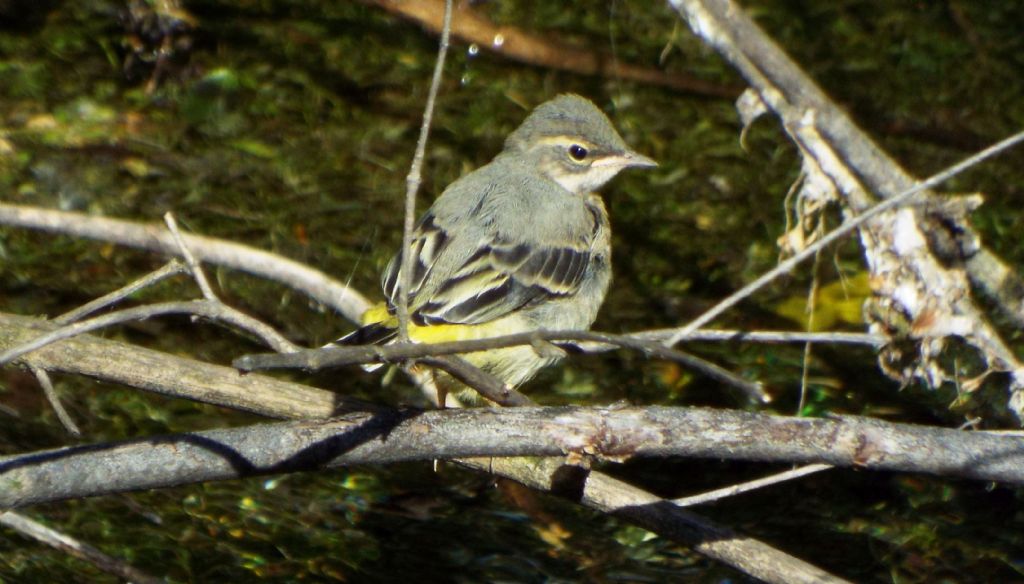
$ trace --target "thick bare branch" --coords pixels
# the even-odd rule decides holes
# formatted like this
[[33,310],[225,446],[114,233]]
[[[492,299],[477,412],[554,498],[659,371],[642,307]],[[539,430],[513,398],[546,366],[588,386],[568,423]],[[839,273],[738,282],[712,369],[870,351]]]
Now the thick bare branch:
[[[374,409],[368,405],[334,393],[255,374],[241,375],[234,369],[201,362],[86,335],[82,335],[40,349],[25,358],[28,362],[48,371],[78,374],[142,389],[164,395],[213,404],[276,418],[325,418],[345,411]],[[0,313],[0,350],[21,345],[57,327],[48,321],[21,316]]]
[[412,410],[350,414],[330,420],[279,423],[140,439],[122,443],[90,445],[0,458],[0,507],[10,507],[131,490],[168,487],[188,483],[359,464],[490,456],[502,457],[574,455],[619,460],[637,456],[685,456],[720,459],[827,464],[879,470],[919,472],[1024,485],[1024,437],[881,422],[870,418],[819,419],[784,417],[725,410],[653,406],[628,408],[534,407],[424,411]]

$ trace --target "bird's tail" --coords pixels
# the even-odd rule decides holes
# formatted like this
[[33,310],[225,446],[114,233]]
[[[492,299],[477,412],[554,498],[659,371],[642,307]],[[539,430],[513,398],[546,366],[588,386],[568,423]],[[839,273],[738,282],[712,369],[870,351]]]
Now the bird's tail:
[[365,325],[348,334],[334,341],[331,345],[347,346],[372,344],[374,345],[385,344],[397,337],[397,328],[391,327],[384,323],[377,322]]
[[[398,331],[397,327],[392,325],[393,318],[380,319],[377,313],[381,312],[381,307],[371,307],[363,316],[364,325],[352,332],[325,346],[382,345],[388,343],[395,339]],[[382,364],[368,364],[362,366],[365,371],[374,371],[380,368]]]

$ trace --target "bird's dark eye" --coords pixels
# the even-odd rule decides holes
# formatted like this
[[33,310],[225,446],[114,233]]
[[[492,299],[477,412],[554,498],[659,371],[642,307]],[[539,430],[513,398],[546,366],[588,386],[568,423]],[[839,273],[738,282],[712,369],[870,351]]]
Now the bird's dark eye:
[[573,159],[577,161],[582,161],[586,158],[588,154],[588,150],[584,147],[578,144],[574,144],[569,147],[568,152]]

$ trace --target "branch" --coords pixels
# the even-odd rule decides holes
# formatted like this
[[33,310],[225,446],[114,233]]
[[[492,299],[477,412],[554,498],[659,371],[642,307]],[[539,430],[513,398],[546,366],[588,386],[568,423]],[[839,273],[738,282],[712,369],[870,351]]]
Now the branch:
[[[241,375],[234,369],[179,357],[122,343],[82,335],[39,349],[24,359],[30,363],[44,370],[77,374],[138,388],[164,395],[222,406],[276,418],[325,418],[345,411],[375,409],[365,403],[331,392],[255,374]],[[21,316],[0,313],[0,350],[18,346],[58,327],[48,321]]]
[[[337,346],[299,351],[287,354],[274,353],[246,355],[235,360],[232,364],[241,371],[249,371],[276,368],[302,368],[310,371],[356,364],[373,363],[393,363],[412,359],[450,355],[522,345],[538,345],[550,341],[581,341],[589,343],[601,343],[597,350],[606,350],[610,347],[622,347],[639,351],[651,357],[678,362],[715,380],[739,388],[756,401],[770,402],[771,398],[757,382],[750,382],[718,366],[699,358],[665,346],[654,340],[649,340],[632,335],[618,335],[589,331],[549,331],[539,330],[484,339],[438,343],[401,343],[386,345]],[[584,352],[593,352],[592,346],[580,347]]]
[[[603,474],[591,471],[582,475],[583,487],[568,495],[589,508],[608,513],[658,534],[689,545],[697,552],[737,568],[756,579],[768,582],[818,584],[847,582],[797,558],[784,554],[760,541],[719,525],[638,488]],[[557,493],[565,486],[566,467],[552,460],[512,459],[466,459],[460,463],[480,471],[490,472],[509,478],[532,488]]]
[[[454,378],[477,392],[482,396],[500,406],[511,407],[535,405],[534,401],[489,373],[456,356],[441,357],[425,356],[419,360],[427,365],[440,369],[448,373]],[[433,385],[429,385],[430,389],[437,393],[437,388]],[[437,402],[442,402],[439,394]],[[439,407],[444,403],[437,403]]]
[[[159,393],[224,406],[277,418],[325,418],[350,409],[374,409],[337,394],[255,375],[240,376],[235,370],[172,356],[115,342],[81,336],[39,350],[27,358],[45,369],[78,373]],[[617,515],[688,545],[757,578],[772,582],[815,582],[838,581],[820,570],[749,537],[734,534],[719,526],[693,516],[661,511],[662,500],[601,473],[592,471],[587,478],[585,488],[578,500],[581,504],[600,510],[611,508],[609,501],[614,501]],[[486,461],[462,461],[486,472],[497,472],[528,485],[551,483],[564,474],[560,463],[551,464],[528,458],[496,460],[491,471]],[[19,344],[38,335],[38,330],[53,329],[53,323],[0,313],[0,349]]]
[[162,267],[131,283],[52,319],[56,324],[68,324],[76,321],[98,310],[117,303],[138,291],[155,284],[170,277],[187,272],[186,266],[176,259],[172,259]]
[[76,438],[81,437],[81,432],[74,420],[63,406],[50,379],[49,375],[46,371],[29,362],[28,368],[35,377],[42,389],[47,400],[50,404],[62,425],[69,434]]
[[350,414],[330,420],[276,423],[81,446],[0,458],[0,506],[5,508],[133,490],[171,487],[183,484],[344,466],[473,457],[580,456],[619,460],[635,457],[676,456],[771,462],[819,463],[876,470],[915,472],[1024,485],[1024,437],[882,422],[868,418],[816,419],[775,416],[714,409],[651,406],[623,408],[566,407],[473,408],[427,411],[409,410]]
[[211,301],[219,301],[207,279],[205,273],[194,256],[189,249],[178,227],[176,220],[171,212],[164,213],[164,221],[172,235],[183,259],[184,259],[189,271],[205,299]]
[[[698,329],[683,335],[681,342],[691,341],[773,343],[791,343],[848,344],[878,347],[886,342],[886,337],[867,333],[839,332],[777,331],[746,331],[722,329]],[[628,333],[629,336],[641,339],[660,341],[668,340],[681,332],[682,328],[668,328]],[[597,350],[589,350],[585,352],[601,352],[601,350],[610,350],[611,347],[602,347]]]
[[150,575],[109,555],[94,547],[48,527],[28,517],[14,512],[0,512],[0,523],[5,526],[35,540],[55,548],[65,553],[91,563],[99,569],[130,582],[141,584],[164,584],[164,580]]
[[[362,295],[319,271],[279,255],[231,242],[210,237],[185,234],[183,238],[188,248],[200,260],[254,274],[302,291],[317,301],[338,311],[353,322],[357,322],[370,303]],[[162,225],[141,223],[38,208],[0,203],[0,224],[24,227],[91,239],[159,252],[172,256],[178,255],[180,250],[172,234]]]
[[0,353],[0,366],[47,345],[98,329],[127,322],[143,320],[156,316],[170,314],[185,314],[205,316],[209,318],[227,323],[254,334],[270,346],[281,351],[296,351],[297,347],[279,335],[275,330],[261,322],[215,300],[194,300],[196,301],[172,302],[145,305],[113,312],[53,329],[29,341]]
[[907,203],[911,198],[932,188],[992,157],[1024,141],[1024,130],[991,145],[987,148],[900,192],[885,200],[866,209],[861,213],[843,222],[842,224],[796,254],[790,257],[756,279],[721,301],[685,326],[678,329],[674,335],[666,341],[666,345],[674,345],[733,306],[779,277],[790,272],[794,267],[812,257],[830,245],[852,233],[875,218]]
[[[519,62],[550,69],[561,70],[583,75],[592,75],[634,81],[667,87],[677,91],[715,98],[735,99],[740,93],[740,87],[717,84],[690,76],[622,63],[594,52],[566,45],[512,26],[498,26],[466,3],[460,3],[452,21],[452,33],[455,37]],[[435,34],[442,30],[443,0],[420,0],[410,1],[388,0],[364,0],[418,23]]]
[[[755,118],[760,108],[769,108],[781,118],[784,128],[803,153],[804,172],[808,175],[800,195],[824,204],[841,198],[850,215],[865,215],[873,202],[867,189],[891,201],[909,196],[917,181],[869,138],[732,0],[669,0],[696,33],[736,67],[753,88],[753,100],[748,93],[741,114]],[[1024,422],[1024,367],[971,300],[969,283],[963,270],[950,269],[937,259],[927,244],[928,227],[912,209],[897,209],[861,226],[860,235],[871,273],[874,310],[869,311],[872,331],[897,335],[906,321],[917,352],[909,366],[888,366],[906,360],[898,347],[885,347],[879,360],[885,373],[905,384],[919,378],[932,387],[956,378],[957,372],[947,372],[940,359],[946,336],[962,337],[979,351],[990,368],[1010,371],[1010,406]],[[952,217],[951,221],[967,240],[981,241],[967,223]],[[1004,147],[1021,138],[1019,134],[1001,143]],[[690,324],[696,329],[705,317]]]
[[836,467],[828,464],[815,463],[753,480],[740,483],[690,496],[673,499],[673,503],[681,507],[700,505],[719,500],[806,476]]
[[[45,369],[78,373],[151,391],[275,417],[294,418],[329,417],[347,409],[374,409],[328,392],[251,375],[242,378],[233,370],[82,336],[39,350],[28,359]],[[650,513],[649,502],[662,500],[601,473],[591,472],[580,503],[602,511],[610,499],[627,506],[616,514],[694,547],[750,575],[771,582],[814,582],[839,581],[821,570],[748,537],[736,535],[712,524],[703,534],[683,517],[670,513]],[[204,259],[270,277],[341,310],[355,322],[368,303],[355,292],[319,272],[276,255],[231,243],[190,235],[185,238],[191,250]],[[163,229],[77,214],[0,204],[0,222],[43,229],[174,253],[177,248]],[[33,325],[52,331],[52,324],[0,313],[0,348],[7,348],[34,338]],[[502,473],[526,484],[561,475],[561,464],[554,469],[531,458],[504,460]]]

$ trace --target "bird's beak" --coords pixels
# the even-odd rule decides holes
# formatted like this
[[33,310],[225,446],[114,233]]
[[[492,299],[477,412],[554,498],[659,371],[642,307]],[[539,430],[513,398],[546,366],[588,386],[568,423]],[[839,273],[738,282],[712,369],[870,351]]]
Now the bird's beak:
[[630,150],[628,150],[620,154],[608,156],[594,162],[593,166],[615,166],[623,168],[635,167],[640,168],[650,168],[657,167],[658,163],[650,158]]
[[658,163],[654,160],[648,157],[632,151],[628,151],[625,156],[627,167],[650,168],[658,167]]

